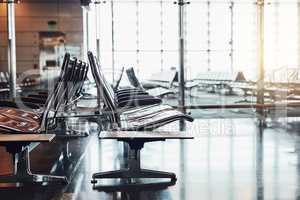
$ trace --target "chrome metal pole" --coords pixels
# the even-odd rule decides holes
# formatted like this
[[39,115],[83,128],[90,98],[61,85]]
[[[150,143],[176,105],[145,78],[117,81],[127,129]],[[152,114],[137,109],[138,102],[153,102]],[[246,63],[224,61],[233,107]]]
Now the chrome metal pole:
[[210,72],[211,70],[211,4],[210,0],[207,0],[207,14],[206,12],[207,16],[207,71]]
[[[257,91],[257,103],[260,104],[264,104],[264,71],[265,73],[264,66],[264,2],[265,4],[264,0],[257,0],[257,6],[258,26],[258,72]],[[261,109],[257,109],[258,113],[264,118],[264,110],[260,108]]]
[[112,38],[111,42],[112,48],[112,81],[114,84],[115,78],[115,37],[114,30],[115,32],[114,27],[115,29],[114,24],[114,0],[111,0],[111,27],[112,25],[111,32]]
[[234,69],[234,3],[232,0],[230,3],[229,9],[230,7],[230,19],[231,23],[230,28],[231,26],[230,35],[230,65],[231,73],[233,73]]
[[[184,61],[185,55],[185,47],[184,28],[184,10],[185,4],[189,4],[189,2],[185,2],[185,0],[178,0],[179,14],[179,75],[178,79],[179,83],[179,106],[180,110],[184,113],[186,113],[185,104],[185,65]],[[180,120],[180,130],[184,130],[185,128],[185,124],[184,120]]]
[[[298,57],[297,62],[297,66],[299,70],[300,68],[300,0],[298,0],[297,3],[297,10],[298,18],[297,16],[298,23],[297,21],[298,27],[297,25],[298,32],[297,37],[298,35],[298,43],[297,47],[298,45],[298,50],[297,55]],[[298,77],[300,75],[299,73]]]
[[[100,61],[101,60],[100,57],[100,13],[99,9],[100,11],[100,6],[99,4],[95,4],[95,10],[96,20],[95,18],[96,26],[96,45],[97,57]],[[97,109],[98,107],[97,111],[99,111],[100,114],[101,108],[101,99],[100,101],[101,96],[101,92],[98,88],[97,91]]]
[[100,61],[100,3],[96,3],[98,4],[95,3],[95,16],[96,30],[96,46],[97,56]]
[[88,24],[89,23],[88,16],[88,12],[85,8],[81,8],[83,9],[82,14],[83,12],[83,55],[84,61],[88,62],[87,53],[89,49],[89,41],[88,37],[89,39]]
[[185,113],[185,73],[184,58],[185,54],[184,53],[185,50],[184,41],[184,0],[180,0],[178,1],[179,9],[179,81],[179,106],[181,110],[181,111]]
[[7,17],[8,37],[8,70],[10,75],[9,82],[10,94],[10,98],[16,98],[16,47],[15,28],[15,12],[14,3],[12,2],[8,2],[7,5]]

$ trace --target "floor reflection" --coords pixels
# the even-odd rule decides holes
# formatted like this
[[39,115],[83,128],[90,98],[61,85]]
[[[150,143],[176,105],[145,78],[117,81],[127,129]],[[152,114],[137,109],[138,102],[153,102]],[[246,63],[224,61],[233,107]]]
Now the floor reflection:
[[[178,179],[175,185],[151,185],[145,188],[132,187],[119,189],[115,191],[97,191],[90,182],[93,172],[114,170],[126,165],[123,156],[123,143],[111,140],[100,141],[95,132],[88,137],[75,139],[58,139],[53,143],[38,146],[31,154],[32,171],[39,173],[49,173],[57,175],[67,174],[71,183],[65,187],[43,187],[31,186],[15,189],[0,189],[1,198],[8,199],[78,200],[113,199],[137,199],[148,200],[165,199],[169,200],[214,199],[298,199],[300,194],[300,151],[299,122],[289,121],[282,125],[278,122],[275,127],[258,128],[252,119],[213,119],[209,120],[197,120],[192,124],[187,124],[186,129],[198,132],[195,140],[157,142],[146,144],[141,155],[143,168],[175,172]],[[179,124],[177,123],[165,127],[165,129],[171,130],[180,129]],[[287,149],[295,149],[288,152]]]

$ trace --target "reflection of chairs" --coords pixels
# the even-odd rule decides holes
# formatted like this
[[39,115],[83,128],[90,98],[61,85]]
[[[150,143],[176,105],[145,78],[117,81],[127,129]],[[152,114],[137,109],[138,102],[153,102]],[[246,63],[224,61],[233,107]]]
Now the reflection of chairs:
[[[28,108],[34,109],[36,112],[40,112],[44,110],[45,105],[53,95],[57,89],[58,86],[61,82],[65,82],[63,86],[66,90],[64,96],[64,100],[67,100],[61,104],[65,106],[72,104],[81,97],[81,91],[85,80],[87,76],[88,66],[87,64],[80,61],[77,62],[77,59],[69,59],[67,54],[64,59],[64,61],[62,69],[54,87],[52,91],[49,92],[50,95],[30,95],[27,97],[20,97],[20,100],[6,100],[0,101],[0,107],[9,107],[18,108],[24,106]],[[68,74],[68,78],[63,76],[63,73]],[[69,66],[65,70],[64,69],[65,66]]]
[[[7,149],[8,152],[12,154],[15,160],[14,162],[16,170],[13,175],[4,176],[0,176],[0,182],[60,182],[65,183],[67,182],[66,177],[45,175],[39,175],[31,174],[30,170],[28,145],[32,142],[42,142],[51,141],[54,137],[45,137],[48,135],[42,134],[38,134],[46,132],[48,128],[53,128],[55,124],[55,120],[56,114],[60,106],[71,98],[75,93],[70,91],[77,91],[76,89],[72,90],[69,90],[68,83],[76,84],[79,79],[78,75],[83,69],[86,70],[87,65],[70,60],[69,54],[65,54],[64,62],[60,76],[59,82],[57,83],[53,92],[48,98],[44,107],[43,113],[40,115],[35,113],[13,108],[0,108],[0,129],[7,134],[14,134],[18,138],[13,140],[13,141],[2,139],[0,145],[4,145]],[[73,86],[70,88],[77,88]]]
[[[55,117],[58,110],[62,104],[65,104],[70,101],[79,87],[80,87],[78,75],[82,70],[86,70],[87,65],[83,65],[75,60],[71,61],[68,54],[65,57],[64,67],[63,65],[59,81],[56,85],[54,90],[52,94],[48,98],[45,103],[44,108],[41,112],[42,114],[35,113],[18,109],[12,108],[0,108],[0,128],[3,130],[15,132],[26,133],[37,133],[42,132],[46,130],[48,125],[54,122],[53,119]],[[50,117],[51,120],[47,119]]]
[[163,97],[163,96],[171,94],[175,94],[174,93],[172,90],[168,89],[158,86],[154,87],[151,89],[145,90],[145,89],[138,79],[133,68],[130,68],[126,70],[127,76],[130,83],[133,87],[143,90],[149,93],[150,95]]
[[175,70],[167,70],[165,71],[160,72],[156,73],[153,73],[149,79],[145,81],[142,82],[143,87],[147,89],[150,89],[160,87],[168,89],[171,88],[171,87],[178,78],[178,72]]
[[114,90],[117,91],[119,87],[121,81],[124,73],[124,67],[122,67],[120,74],[113,86]]
[[[16,74],[17,78],[17,83],[16,88],[18,91],[22,91],[23,88],[29,87],[35,85],[36,85],[39,83],[38,78],[40,78],[32,75],[30,76],[24,76],[24,74]],[[9,80],[10,82],[9,72],[0,72],[0,98],[3,99],[8,99],[9,97]]]
[[[138,106],[146,106],[156,104],[160,104],[162,99],[148,95],[146,92],[138,89],[124,89],[116,91],[114,91],[110,84],[108,82],[104,77],[104,76],[101,70],[96,66],[99,66],[94,59],[89,61],[94,63],[94,67],[90,67],[93,69],[92,72],[96,82],[98,89],[100,89],[99,83],[101,78],[101,81],[107,88],[116,108],[130,108]],[[108,103],[104,105],[108,106]]]
[[[87,77],[88,67],[86,64],[79,61],[78,67],[80,67],[80,71],[75,74],[75,69],[72,75],[70,76],[74,76],[73,81],[74,83],[74,81],[78,84],[70,84],[70,81],[68,84],[68,94],[70,97],[71,98],[67,98],[69,104],[72,103],[81,97],[81,90],[85,81]],[[37,94],[31,94],[26,97],[23,97],[21,98],[23,102],[32,103],[32,101],[36,101],[41,104],[44,105],[48,97],[48,94],[39,93]],[[76,60],[72,63],[76,64]],[[55,90],[56,86],[55,86],[53,90]],[[50,91],[50,95],[52,91]],[[67,87],[66,84],[65,87]]]
[[[176,121],[182,119],[190,121],[193,121],[193,118],[178,111],[167,105],[156,105],[152,102],[152,106],[144,107],[146,106],[136,108],[129,111],[120,111],[115,98],[115,94],[110,85],[106,82],[105,78],[101,72],[100,67],[96,61],[96,59],[90,51],[88,56],[92,72],[93,75],[98,88],[101,92],[101,97],[102,97],[109,115],[112,122],[118,124],[121,129],[126,130],[136,130],[153,129],[162,126],[171,122]],[[129,105],[135,104],[140,106],[139,99],[130,99],[125,103]]]

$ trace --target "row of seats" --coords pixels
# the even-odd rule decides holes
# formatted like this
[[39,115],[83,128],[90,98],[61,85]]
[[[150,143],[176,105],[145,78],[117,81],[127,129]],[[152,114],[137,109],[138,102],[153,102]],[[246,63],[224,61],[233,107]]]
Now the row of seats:
[[[217,89],[221,89],[225,88],[229,90],[229,93],[232,93],[234,89],[239,89],[243,91],[245,99],[248,94],[255,96],[257,95],[257,86],[256,82],[251,81],[247,81],[243,73],[239,72],[234,74],[218,72],[209,72],[207,73],[203,73],[199,74],[196,80],[201,87],[207,89],[211,89],[214,93]],[[293,83],[273,82],[265,81],[264,87],[264,91],[265,97],[269,98],[270,100],[275,101],[283,99],[300,100],[296,96],[300,94],[297,88],[298,86],[297,82]]]
[[[32,86],[38,84],[39,82],[37,78],[38,77],[33,76],[29,76],[25,77],[24,74],[20,73],[18,73],[16,78],[18,79],[16,80],[21,80],[17,83],[19,87],[23,87]],[[9,72],[0,72],[0,82],[1,88],[3,87],[8,88],[9,86],[9,82],[10,78],[9,76]]]
[[[193,121],[193,118],[184,114],[168,105],[163,105],[161,99],[150,95],[144,90],[140,88],[120,89],[114,88],[108,83],[98,62],[90,51],[88,55],[90,65],[74,58],[71,58],[69,54],[65,55],[60,74],[52,91],[47,95],[41,97],[42,103],[38,103],[38,109],[26,110],[14,107],[10,107],[6,102],[0,102],[0,128],[2,134],[13,134],[17,135],[28,134],[28,136],[34,134],[39,134],[43,135],[51,129],[56,128],[57,122],[57,114],[60,109],[73,103],[79,99],[85,81],[87,77],[88,68],[90,68],[96,84],[97,90],[100,91],[100,97],[104,103],[101,109],[102,117],[108,120],[109,125],[107,129],[112,130],[141,131],[144,130],[152,130],[177,120],[182,120]],[[47,176],[46,179],[38,180],[42,182],[47,181],[65,181],[65,177],[53,177]],[[28,181],[32,182],[36,179],[24,179],[22,175],[15,177],[13,181]],[[31,140],[26,140],[26,142],[22,141],[18,142],[18,146],[28,146]],[[18,147],[17,150],[9,151],[13,154],[22,153],[23,149]],[[8,141],[0,144],[6,146],[6,148],[11,148],[11,142]],[[102,120],[97,120],[98,124],[103,128]],[[37,98],[39,94],[38,92],[35,96],[30,96]],[[31,169],[25,169],[28,173]],[[10,181],[6,176],[5,180]],[[17,101],[12,103],[18,104]],[[2,181],[0,175],[0,182]],[[26,162],[29,163],[28,159]]]
[[[0,145],[5,147],[7,151],[12,155],[14,168],[14,174],[6,176],[7,175],[0,176],[0,182],[11,183],[36,183],[34,182],[47,183],[51,182],[60,183],[67,183],[66,176],[39,175],[33,174],[30,171],[29,147],[31,143],[44,142],[49,142],[53,140],[53,135],[45,134],[50,130],[56,128],[56,116],[60,107],[67,105],[67,103],[72,101],[76,95],[81,89],[87,73],[88,67],[89,65],[76,59],[71,59],[69,54],[65,54],[64,60],[59,77],[52,92],[50,92],[44,105],[38,109],[31,110],[29,109],[25,110],[18,108],[12,108],[4,102],[4,106],[1,101],[0,103],[3,107],[0,108],[0,119],[1,141]],[[14,135],[13,139],[9,137],[4,136]]]
[[[88,52],[88,56],[93,76],[96,82],[97,87],[101,89],[101,96],[106,106],[104,111],[109,114],[112,124],[123,130],[147,130],[156,128],[164,125],[171,122],[182,119],[184,120],[193,121],[193,118],[178,111],[174,109],[170,106],[161,104],[161,100],[157,100],[160,98],[150,96],[150,99],[146,96],[150,94],[145,95],[145,91],[142,88],[130,89],[129,90],[126,101],[124,102],[124,106],[120,108],[118,101],[118,95],[119,91],[114,91],[103,75],[101,68],[97,59],[93,56],[92,52]],[[141,92],[143,94],[138,94]]]
[[[5,131],[16,133],[40,133],[46,131],[48,126],[48,123],[54,120],[50,120],[47,118],[55,118],[57,112],[60,107],[66,105],[75,98],[80,91],[86,78],[88,67],[89,66],[85,63],[76,59],[71,59],[69,54],[66,54],[64,60],[60,74],[57,82],[53,90],[44,102],[43,106],[39,101],[38,105],[38,109],[28,111],[16,108],[9,108],[6,104],[6,102],[0,102],[0,105],[7,108],[0,108],[1,121],[0,122],[0,128]],[[12,102],[20,105],[20,102]]]

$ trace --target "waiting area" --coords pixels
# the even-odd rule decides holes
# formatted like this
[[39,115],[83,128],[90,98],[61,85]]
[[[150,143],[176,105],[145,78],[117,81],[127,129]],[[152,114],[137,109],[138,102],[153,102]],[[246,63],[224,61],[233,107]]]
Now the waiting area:
[[178,0],[174,2],[158,0],[108,1],[86,0],[6,0],[0,3],[0,199],[17,200],[93,200],[97,199],[136,200],[260,199],[300,199],[300,193],[300,74],[299,37],[300,5],[299,1],[227,0]]

